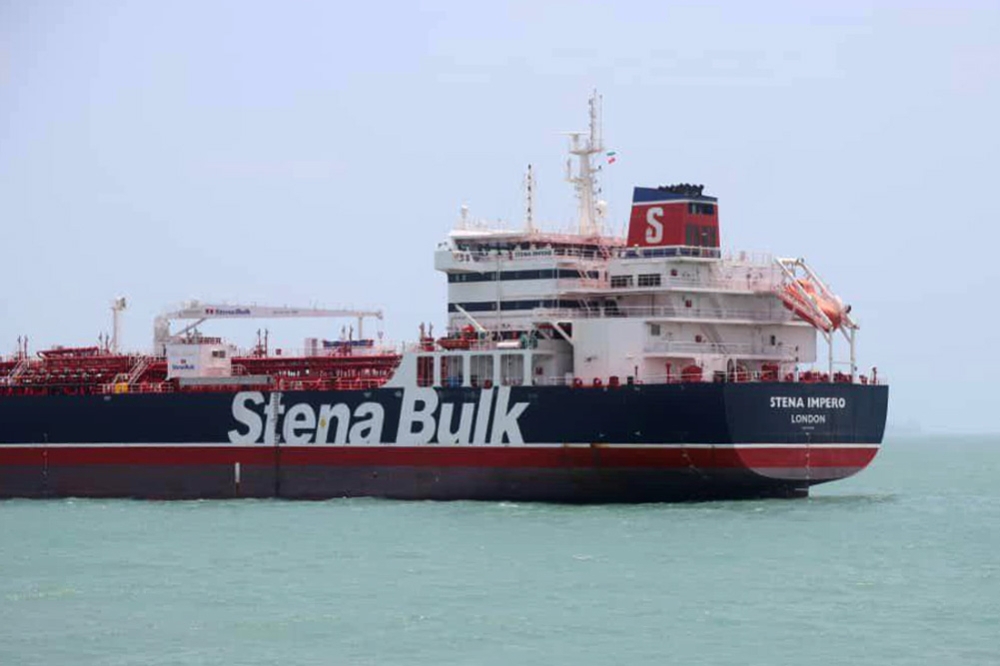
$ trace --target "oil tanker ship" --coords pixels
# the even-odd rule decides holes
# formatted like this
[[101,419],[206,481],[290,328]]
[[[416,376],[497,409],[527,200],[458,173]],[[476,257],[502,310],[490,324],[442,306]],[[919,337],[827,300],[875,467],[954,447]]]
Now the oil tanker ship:
[[[577,191],[579,222],[570,233],[538,229],[533,218],[533,181],[529,170],[525,224],[518,230],[498,229],[471,219],[465,207],[455,229],[436,248],[434,266],[448,278],[447,329],[439,338],[422,326],[416,343],[392,347],[364,334],[381,312],[190,302],[155,319],[152,352],[139,354],[119,351],[118,318],[125,300],[113,303],[114,336],[93,347],[58,347],[31,354],[24,339],[15,354],[0,359],[0,497],[279,498],[385,497],[389,498],[625,502],[806,496],[810,486],[853,475],[873,461],[883,436],[889,388],[876,375],[859,373],[855,352],[858,324],[845,304],[804,260],[721,251],[718,201],[696,185],[635,187],[627,233],[617,236],[605,232],[606,206],[597,197],[598,160],[606,156],[600,129],[600,99],[590,100],[590,131],[571,134],[567,177]],[[300,351],[271,350],[265,338],[246,350],[200,331],[214,320],[278,317],[350,317],[351,327],[337,339],[308,338]]]

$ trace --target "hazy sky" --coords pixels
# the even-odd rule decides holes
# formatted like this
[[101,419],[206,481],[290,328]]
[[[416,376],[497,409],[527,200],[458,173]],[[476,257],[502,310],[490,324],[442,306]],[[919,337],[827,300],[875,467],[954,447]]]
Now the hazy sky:
[[[861,324],[860,363],[892,379],[890,422],[933,430],[994,430],[1000,373],[997,308],[1000,142],[1000,3],[718,3],[436,2],[432,3],[236,2],[69,2],[0,0],[0,351],[13,351],[18,334],[29,334],[34,349],[50,344],[89,344],[110,327],[109,302],[118,293],[130,298],[123,339],[129,348],[149,347],[153,316],[166,306],[191,298],[284,304],[353,304],[385,307],[387,337],[412,340],[420,321],[444,322],[445,280],[433,270],[433,250],[467,202],[475,216],[520,222],[525,164],[537,167],[540,217],[562,227],[575,215],[571,188],[561,181],[566,140],[558,132],[586,127],[586,97],[595,86],[604,96],[606,143],[619,154],[602,181],[615,229],[627,217],[631,186],[684,181],[702,183],[719,199],[725,247],[806,257],[852,306]],[[305,334],[335,335],[320,322],[269,325],[296,347]],[[216,326],[206,327],[248,343],[256,326]]]

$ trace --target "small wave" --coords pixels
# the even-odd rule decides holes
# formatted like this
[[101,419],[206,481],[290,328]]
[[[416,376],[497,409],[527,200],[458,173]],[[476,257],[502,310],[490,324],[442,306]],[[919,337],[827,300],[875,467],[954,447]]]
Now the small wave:
[[10,593],[4,596],[6,600],[14,602],[49,599],[53,599],[72,596],[78,594],[78,591],[72,588],[59,588],[50,590],[32,590],[20,593]]
[[896,493],[866,493],[868,494],[823,495],[812,495],[806,501],[811,504],[836,505],[849,505],[872,504],[888,503],[898,501],[901,497]]

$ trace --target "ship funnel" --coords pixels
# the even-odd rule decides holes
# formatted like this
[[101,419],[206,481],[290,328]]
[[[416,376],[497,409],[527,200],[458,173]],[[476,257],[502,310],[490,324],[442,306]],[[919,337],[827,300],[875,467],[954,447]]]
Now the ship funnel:
[[702,194],[702,186],[682,184],[654,188],[634,187],[627,242],[630,247],[685,247],[710,248],[717,254],[720,242],[717,198]]

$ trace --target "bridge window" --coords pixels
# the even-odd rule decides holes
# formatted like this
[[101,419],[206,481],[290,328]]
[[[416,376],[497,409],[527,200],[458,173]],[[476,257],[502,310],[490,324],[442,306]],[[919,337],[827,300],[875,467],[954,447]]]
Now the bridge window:
[[448,273],[448,282],[451,283],[478,282],[491,281],[496,281],[496,272],[486,272],[482,273]]
[[421,387],[428,387],[433,385],[433,375],[434,359],[430,356],[419,356],[417,359],[417,385]]
[[449,303],[448,308],[449,312],[459,312],[457,305],[469,312],[483,312],[494,311],[497,309],[497,305],[496,301],[487,301],[483,302]]
[[610,286],[613,288],[630,288],[633,284],[633,275],[612,275],[610,279]]
[[462,386],[464,382],[463,369],[463,358],[459,355],[445,355],[441,357],[441,381],[443,386],[450,387],[458,387]]
[[489,271],[480,273],[466,272],[448,273],[447,278],[449,283],[488,282],[500,281],[523,280],[573,279],[579,279],[584,276],[592,278],[598,278],[600,274],[596,271],[586,271],[570,269],[542,269],[538,270],[525,270]]
[[638,277],[638,287],[652,287],[661,285],[661,276],[658,272],[653,274],[640,274]]
[[489,355],[473,355],[470,359],[470,382],[473,387],[487,387],[492,385],[493,381],[493,356]]
[[521,385],[524,381],[524,366],[523,355],[519,354],[502,354],[500,360],[501,380],[501,384],[506,386]]

